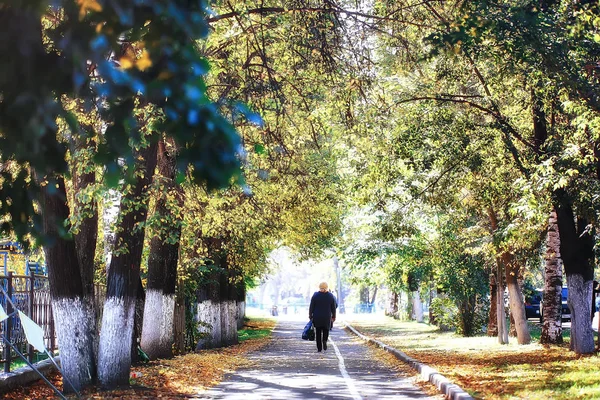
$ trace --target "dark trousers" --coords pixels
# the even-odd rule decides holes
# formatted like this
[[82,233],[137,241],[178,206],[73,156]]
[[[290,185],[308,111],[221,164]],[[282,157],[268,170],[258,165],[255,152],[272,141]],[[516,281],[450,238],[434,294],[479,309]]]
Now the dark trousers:
[[326,343],[328,339],[329,333],[329,327],[315,327],[316,333],[316,342],[317,348],[320,352],[323,348],[323,343]]

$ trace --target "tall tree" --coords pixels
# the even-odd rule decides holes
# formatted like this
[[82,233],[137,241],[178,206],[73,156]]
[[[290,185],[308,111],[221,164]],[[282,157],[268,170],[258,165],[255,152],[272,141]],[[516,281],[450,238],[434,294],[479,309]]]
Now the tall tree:
[[108,271],[106,301],[104,307],[98,358],[98,374],[101,385],[107,388],[128,384],[131,361],[131,345],[134,332],[134,324],[139,282],[140,269],[145,230],[144,224],[146,220],[148,205],[148,192],[155,170],[157,159],[157,142],[155,137],[150,143],[144,143],[139,151],[139,161],[135,166],[137,179],[129,185],[121,200],[115,245]]
[[[53,303],[59,304],[65,299],[81,304],[84,291],[78,264],[73,244],[65,243],[72,240],[64,229],[64,219],[70,215],[59,202],[66,199],[63,193],[54,193],[55,184],[68,172],[65,145],[57,137],[57,118],[62,119],[74,134],[82,132],[75,113],[69,112],[60,101],[66,97],[80,100],[87,110],[98,103],[104,129],[93,158],[94,162],[104,167],[104,180],[113,188],[125,174],[125,165],[134,165],[135,157],[129,142],[138,143],[142,135],[136,121],[139,95],[144,96],[145,102],[157,106],[163,116],[159,128],[182,147],[177,172],[189,172],[194,182],[206,182],[211,187],[229,184],[234,176],[239,177],[239,159],[234,156],[241,142],[231,125],[206,97],[202,76],[208,68],[193,42],[209,33],[204,18],[207,14],[205,2],[148,2],[127,4],[87,2],[29,0],[18,3],[3,4],[0,8],[0,51],[15,55],[0,61],[0,122],[2,162],[27,167],[38,178],[32,181],[27,174],[3,170],[2,197],[1,211],[7,222],[0,227],[5,232],[14,231],[21,239],[29,232],[41,238],[45,246],[65,246],[72,249],[49,254],[50,275],[56,288],[52,290]],[[64,365],[70,365],[72,356],[74,368],[65,368],[70,380],[85,386],[93,377],[94,364],[86,334],[76,329],[66,330],[58,336]],[[41,210],[45,224],[34,205],[43,182],[49,182]],[[128,378],[127,365],[118,368],[122,376],[115,380],[126,382]],[[94,322],[82,308],[78,323]],[[110,285],[120,286],[112,279]],[[89,377],[80,379],[81,373]],[[236,115],[245,114],[241,109]]]
[[53,239],[44,246],[45,257],[48,268],[48,273],[54,318],[62,360],[61,364],[63,371],[69,382],[73,384],[74,388],[64,385],[67,392],[73,389],[78,390],[94,382],[96,375],[95,352],[94,340],[95,336],[95,316],[93,305],[88,296],[84,294],[83,289],[80,265],[74,241],[68,237],[67,232],[60,232],[64,223],[68,220],[70,211],[67,202],[67,196],[64,182],[62,178],[52,179],[47,177],[42,185],[40,202],[43,210],[43,218],[44,234]]
[[177,266],[179,258],[179,247],[183,207],[183,190],[176,180],[176,149],[173,143],[166,143],[163,138],[158,144],[157,174],[155,176],[155,188],[158,197],[155,202],[153,215],[148,222],[150,226],[157,225],[151,238],[148,259],[148,272],[142,334],[141,339],[141,347],[151,359],[171,357],[174,339],[173,332],[173,327],[177,278]]
[[543,318],[542,331],[540,341],[543,344],[560,344],[563,342],[562,333],[562,315],[561,311],[563,282],[562,275],[562,269],[560,251],[560,237],[558,233],[558,229],[557,216],[554,210],[550,215],[548,223],[548,230],[546,243],[544,292],[543,297],[543,308],[542,312]]

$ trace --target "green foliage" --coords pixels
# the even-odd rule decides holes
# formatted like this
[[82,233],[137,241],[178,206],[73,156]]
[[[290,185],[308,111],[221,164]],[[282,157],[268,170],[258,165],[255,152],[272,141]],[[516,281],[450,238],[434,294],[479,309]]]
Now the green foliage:
[[456,330],[459,326],[458,309],[455,303],[447,295],[441,295],[433,298],[430,306],[431,312],[435,319],[435,324],[443,331]]
[[257,339],[264,338],[270,336],[272,331],[269,329],[240,329],[242,330],[238,330],[238,338],[240,342],[250,339]]
[[[60,101],[65,97],[77,99],[81,107],[81,113],[97,113],[103,121],[103,131],[92,160],[104,168],[105,182],[115,186],[121,177],[132,179],[132,170],[123,167],[134,162],[134,149],[148,132],[164,132],[180,146],[178,168],[181,174],[188,171],[194,182],[205,182],[210,187],[220,187],[229,184],[233,176],[240,181],[240,163],[236,153],[240,147],[240,140],[232,126],[217,110],[206,94],[206,85],[203,77],[209,70],[208,64],[196,47],[195,40],[204,38],[208,32],[206,3],[200,0],[186,3],[150,1],[121,4],[91,0],[76,3],[71,1],[53,2],[51,8],[45,1],[28,1],[3,5],[0,9],[0,18],[4,21],[0,49],[5,54],[14,54],[0,62],[0,144],[3,165],[14,167],[2,170],[2,179],[0,211],[4,217],[2,231],[14,230],[20,238],[28,231],[40,235],[41,225],[33,205],[37,197],[38,186],[32,175],[39,181],[49,174],[65,174],[69,171],[65,160],[67,146],[57,138],[58,122],[63,120],[72,134],[90,138],[93,134],[84,129],[85,122]],[[163,117],[146,126],[148,119],[138,113],[141,103],[154,106]],[[252,116],[245,108],[239,107],[235,115]]]

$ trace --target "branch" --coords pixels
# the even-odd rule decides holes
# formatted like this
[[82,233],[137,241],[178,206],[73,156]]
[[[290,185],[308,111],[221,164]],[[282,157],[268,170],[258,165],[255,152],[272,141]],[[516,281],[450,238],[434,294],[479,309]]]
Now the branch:
[[[398,101],[399,102],[394,103],[394,106],[405,103],[417,101],[431,101],[448,102],[464,104],[479,110],[493,117],[502,131],[514,137],[522,143],[533,150],[534,152],[538,153],[539,151],[535,145],[522,137],[522,135],[513,128],[502,114],[494,107],[491,109],[467,99],[474,97],[481,97],[478,96],[446,95],[440,96],[425,96],[415,97]],[[391,106],[386,110],[389,111]]]
[[[335,13],[344,14],[348,16],[355,17],[357,21],[359,17],[372,20],[382,21],[399,22],[398,19],[392,17],[393,13],[387,16],[381,16],[355,11],[349,11],[335,5],[333,8],[313,7],[295,7],[290,8],[280,7],[261,7],[240,11],[233,10],[229,12],[209,17],[206,20],[209,24],[215,22],[226,19],[237,18],[247,14],[255,14],[264,15],[275,14],[296,13],[300,12],[313,13]],[[428,27],[427,25],[412,23],[405,21],[401,22],[420,27]],[[394,13],[400,12],[397,9]]]

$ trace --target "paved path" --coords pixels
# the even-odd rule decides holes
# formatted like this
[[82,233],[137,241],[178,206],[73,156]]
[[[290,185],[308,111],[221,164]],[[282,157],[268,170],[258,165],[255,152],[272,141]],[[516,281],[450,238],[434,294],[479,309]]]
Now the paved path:
[[250,355],[256,363],[253,367],[239,370],[227,376],[222,383],[209,391],[202,394],[199,398],[222,399],[287,399],[350,399],[354,400],[381,399],[432,399],[411,383],[410,378],[388,369],[372,356],[366,344],[337,326],[331,332],[328,350],[317,354],[315,342],[303,341],[300,337],[305,321],[286,319],[282,317],[273,331],[273,339],[266,347]]

